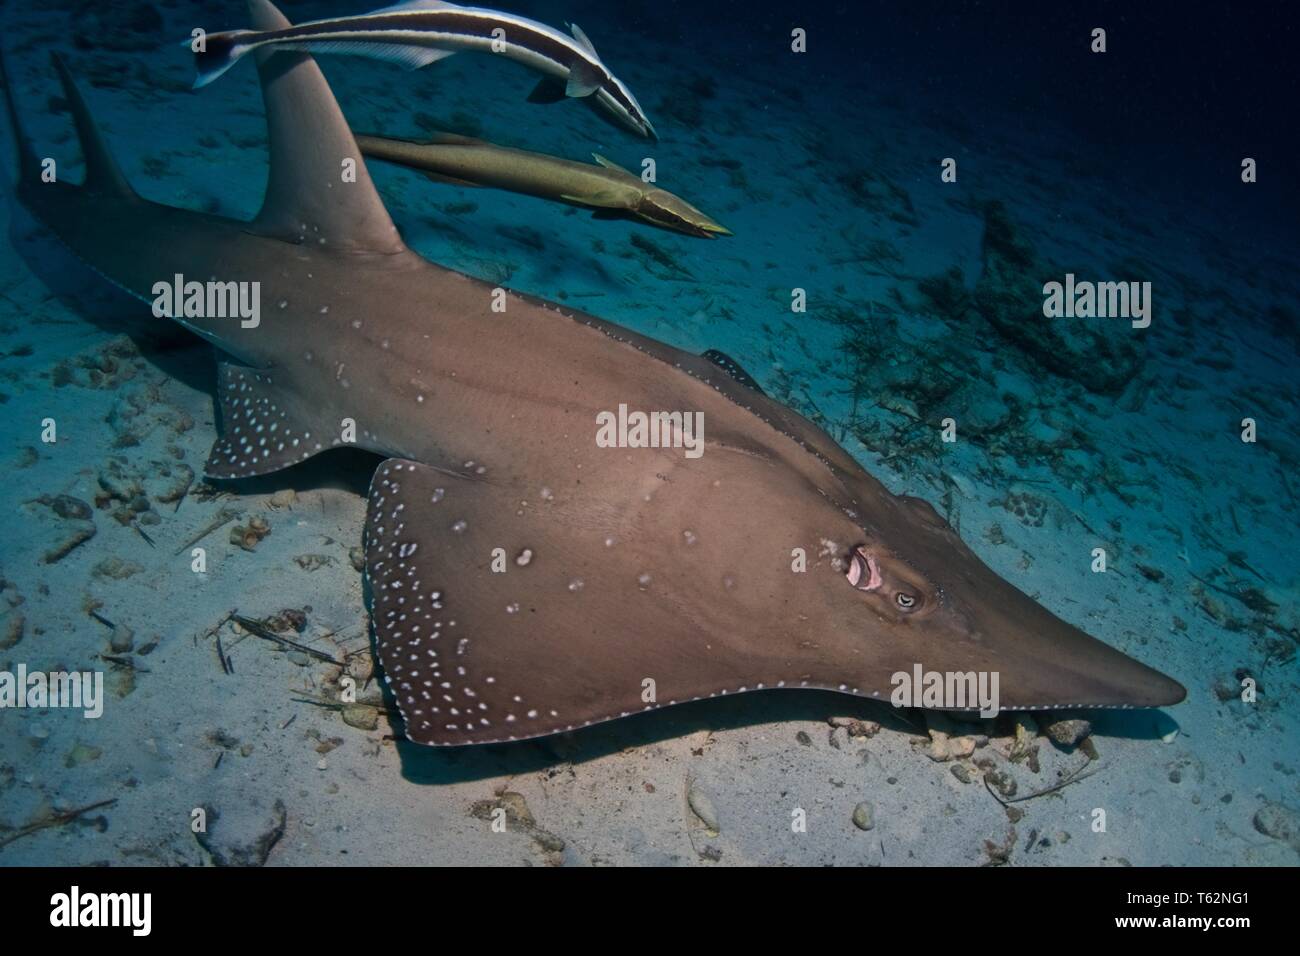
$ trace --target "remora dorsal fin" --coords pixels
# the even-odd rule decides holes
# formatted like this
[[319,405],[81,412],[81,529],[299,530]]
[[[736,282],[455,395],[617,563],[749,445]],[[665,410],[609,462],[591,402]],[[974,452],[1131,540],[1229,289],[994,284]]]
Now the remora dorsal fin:
[[219,436],[213,445],[204,469],[208,476],[221,479],[235,479],[267,474],[286,468],[337,444],[312,423],[310,410],[304,408],[296,392],[278,385],[275,371],[256,370],[226,362],[219,362],[217,395],[221,413]]
[[57,53],[52,53],[51,57],[60,79],[74,122],[85,165],[85,188],[92,192],[117,194],[124,196],[136,196],[135,192],[124,177],[109,150],[65,62]]
[[[256,54],[266,110],[269,136],[270,168],[264,204],[253,225],[258,232],[296,242],[319,243],[331,249],[394,255],[406,249],[372,182],[356,141],[321,71],[310,55],[259,50]],[[268,0],[248,0],[254,28],[261,31],[284,29],[292,25]],[[355,182],[345,182],[342,175],[344,159],[355,160]]]
[[575,23],[569,24],[572,33],[576,41],[589,52],[594,56],[598,56],[597,52],[592,42],[582,29]]
[[592,152],[592,157],[602,167],[610,171],[623,174],[638,183],[642,183],[640,177],[623,167],[598,153]]

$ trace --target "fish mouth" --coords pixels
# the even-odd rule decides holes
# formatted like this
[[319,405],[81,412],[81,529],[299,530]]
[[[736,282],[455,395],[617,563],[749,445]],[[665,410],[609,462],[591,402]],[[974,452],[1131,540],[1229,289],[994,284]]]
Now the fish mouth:
[[731,231],[714,223],[696,222],[678,218],[674,218],[664,222],[656,223],[674,231],[681,232],[698,238],[711,239],[734,235]]
[[620,107],[610,105],[602,101],[599,105],[603,108],[602,111],[616,124],[629,131],[655,142],[659,142],[659,136],[649,120],[643,116],[639,116]]
[[869,591],[877,589],[882,585],[883,579],[878,566],[873,556],[859,546],[853,550],[846,576],[851,586],[859,590]]
[[642,196],[632,211],[635,215],[661,228],[699,238],[709,239],[732,235],[731,231],[720,225],[681,198],[662,190],[655,190]]
[[698,236],[702,238],[714,238],[718,236],[733,236],[733,232],[715,221],[692,204],[680,198],[669,194],[672,202],[676,204],[676,208],[666,207],[664,212],[688,226]]
[[590,108],[605,121],[618,128],[655,142],[660,141],[657,132],[647,118],[635,115],[623,107],[609,92],[607,88],[602,88],[598,93],[583,98]]

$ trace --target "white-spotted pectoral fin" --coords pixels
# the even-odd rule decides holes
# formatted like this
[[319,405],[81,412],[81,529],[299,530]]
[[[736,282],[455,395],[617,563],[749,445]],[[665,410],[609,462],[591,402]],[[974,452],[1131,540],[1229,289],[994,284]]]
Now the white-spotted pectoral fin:
[[221,479],[237,479],[272,473],[297,463],[336,444],[338,429],[330,436],[303,415],[299,400],[292,392],[277,385],[275,370],[261,371],[221,361],[218,366],[218,402],[220,409],[220,430],[204,468],[206,476]]
[[707,669],[707,652],[674,617],[670,605],[637,581],[646,572],[631,547],[612,547],[599,529],[580,527],[554,510],[565,506],[563,490],[544,498],[539,487],[456,477],[412,460],[384,460],[372,480],[366,527],[365,560],[378,659],[412,742],[440,746],[503,742],[568,731],[658,706],[643,699],[646,678],[656,679],[666,698],[674,694],[671,672]]

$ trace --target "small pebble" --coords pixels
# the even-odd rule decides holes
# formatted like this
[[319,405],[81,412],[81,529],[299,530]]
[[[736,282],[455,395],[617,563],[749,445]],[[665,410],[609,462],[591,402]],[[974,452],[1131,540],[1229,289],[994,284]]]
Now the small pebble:
[[48,564],[56,563],[78,546],[93,537],[98,529],[92,520],[75,520],[67,534],[57,543],[43,554],[42,562]]
[[92,574],[97,577],[109,578],[115,580],[123,580],[143,571],[143,567],[135,562],[113,556],[100,561],[92,569]]
[[17,609],[11,609],[0,615],[0,650],[9,650],[22,640],[25,632],[25,615]]
[[345,704],[341,711],[342,720],[351,727],[366,731],[376,730],[378,724],[378,711],[372,706],[359,703]]
[[89,504],[77,498],[67,495],[58,495],[51,502],[51,509],[61,518],[85,520],[90,519],[93,513]]
[[271,497],[269,503],[273,508],[287,508],[292,506],[296,502],[297,496],[295,490],[291,488],[285,488],[274,493]]
[[116,654],[123,654],[132,651],[134,644],[134,631],[126,625],[116,625],[110,636],[110,648]]
[[1065,747],[1073,747],[1092,734],[1091,724],[1087,720],[1074,718],[1055,721],[1045,727],[1045,734],[1057,745]]
[[85,763],[99,759],[103,749],[77,741],[65,757],[64,766],[70,769]]
[[711,833],[715,835],[720,832],[716,810],[710,797],[692,783],[688,792],[688,805],[692,811]]
[[1264,835],[1289,844],[1294,849],[1300,852],[1300,814],[1295,810],[1282,804],[1266,800],[1253,817],[1252,823],[1256,831]]

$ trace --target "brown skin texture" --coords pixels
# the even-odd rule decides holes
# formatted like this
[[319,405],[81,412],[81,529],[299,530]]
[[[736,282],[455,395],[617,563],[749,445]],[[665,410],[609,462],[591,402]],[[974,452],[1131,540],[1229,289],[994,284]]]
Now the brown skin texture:
[[[262,325],[247,330],[231,319],[196,320],[197,331],[274,378],[273,397],[295,424],[334,437],[344,417],[356,420],[360,445],[400,460],[381,464],[372,491],[366,546],[378,651],[413,740],[430,744],[474,743],[555,733],[646,708],[646,680],[654,681],[655,705],[762,687],[820,687],[888,698],[891,675],[920,663],[928,670],[998,670],[1002,707],[1165,706],[1184,698],[1181,685],[1066,624],[989,570],[925,503],[892,495],[812,422],[737,383],[707,361],[600,320],[517,295],[433,265],[401,246],[366,178],[297,219],[282,195],[267,203],[271,213],[253,225],[161,206],[113,191],[25,183],[18,192],[31,211],[101,274],[144,299],[173,275],[261,281]],[[337,168],[355,146],[311,60],[297,58],[268,77],[273,154],[292,161],[300,176]],[[632,410],[703,413],[705,452],[692,460],[680,449],[597,448],[597,414],[624,403]],[[306,122],[274,99],[281,94],[328,122],[304,155],[283,142],[285,124]],[[884,584],[870,593],[849,586],[845,562],[859,544],[875,556]],[[793,548],[807,554],[806,571],[792,571]],[[504,574],[491,570],[494,548],[508,559]],[[244,473],[273,470],[289,462],[271,461]]]

